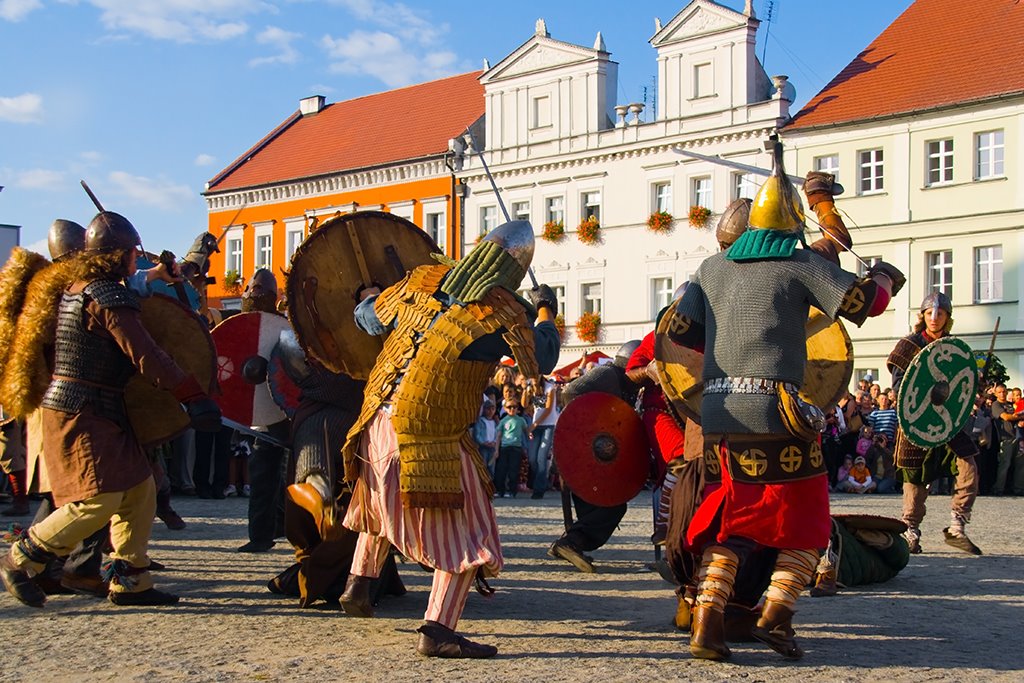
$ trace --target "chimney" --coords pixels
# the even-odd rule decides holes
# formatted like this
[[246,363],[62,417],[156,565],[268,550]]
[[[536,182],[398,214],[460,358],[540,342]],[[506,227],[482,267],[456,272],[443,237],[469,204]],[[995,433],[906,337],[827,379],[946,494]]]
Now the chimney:
[[321,95],[314,95],[300,100],[300,112],[303,116],[307,116],[315,114],[321,111],[325,105],[325,97]]

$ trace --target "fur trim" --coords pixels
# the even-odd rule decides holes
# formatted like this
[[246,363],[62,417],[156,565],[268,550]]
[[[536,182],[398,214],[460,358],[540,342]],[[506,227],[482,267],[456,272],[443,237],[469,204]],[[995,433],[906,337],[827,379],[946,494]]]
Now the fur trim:
[[22,419],[39,406],[50,382],[52,371],[51,366],[59,303],[65,290],[76,281],[90,281],[110,274],[122,260],[123,252],[113,253],[82,253],[66,261],[54,264],[36,274],[28,286],[23,309],[19,316],[7,365],[0,382],[0,396],[4,396],[5,409],[11,415]]
[[4,374],[7,359],[11,349],[18,318],[22,310],[27,290],[34,275],[50,264],[44,256],[16,246],[12,251],[9,259],[0,271],[0,377]]

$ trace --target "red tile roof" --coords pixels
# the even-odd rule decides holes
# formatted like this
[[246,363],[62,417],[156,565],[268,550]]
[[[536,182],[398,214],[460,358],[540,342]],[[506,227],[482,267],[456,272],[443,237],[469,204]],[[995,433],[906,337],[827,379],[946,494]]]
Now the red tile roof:
[[484,90],[478,79],[480,72],[474,72],[327,105],[319,113],[302,117],[296,112],[210,181],[208,192],[218,192],[334,173],[426,157],[446,152],[449,138],[459,135],[485,113]]
[[925,110],[1014,93],[1024,93],[1024,2],[1017,0],[917,0],[846,67],[794,117],[784,130],[823,126]]

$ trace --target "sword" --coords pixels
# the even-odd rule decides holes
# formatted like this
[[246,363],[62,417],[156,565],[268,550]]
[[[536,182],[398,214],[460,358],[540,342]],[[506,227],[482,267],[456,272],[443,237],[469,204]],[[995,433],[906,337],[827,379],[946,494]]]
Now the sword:
[[81,185],[89,197],[96,207],[99,212],[103,213],[105,210],[94,193],[92,191],[88,185],[85,180],[80,180]]
[[255,438],[284,449],[291,450],[291,445],[272,436],[264,432],[260,432],[242,424],[222,416],[221,421],[223,425],[231,428],[241,433]]
[[[767,177],[771,174],[770,170],[759,167],[725,159],[719,155],[711,156],[702,154],[679,148],[673,148],[673,151],[682,155],[758,175]],[[786,174],[786,176],[794,185],[801,186],[805,183],[805,179],[797,176]],[[833,195],[840,195],[845,191],[841,184],[835,183],[833,186]]]

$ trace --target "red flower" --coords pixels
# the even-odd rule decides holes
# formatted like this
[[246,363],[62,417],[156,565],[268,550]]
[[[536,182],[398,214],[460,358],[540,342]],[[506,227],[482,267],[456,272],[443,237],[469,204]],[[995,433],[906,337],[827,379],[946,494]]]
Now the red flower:
[[576,322],[576,335],[582,341],[589,343],[596,343],[599,337],[600,332],[601,318],[599,313],[591,312],[584,312]]

